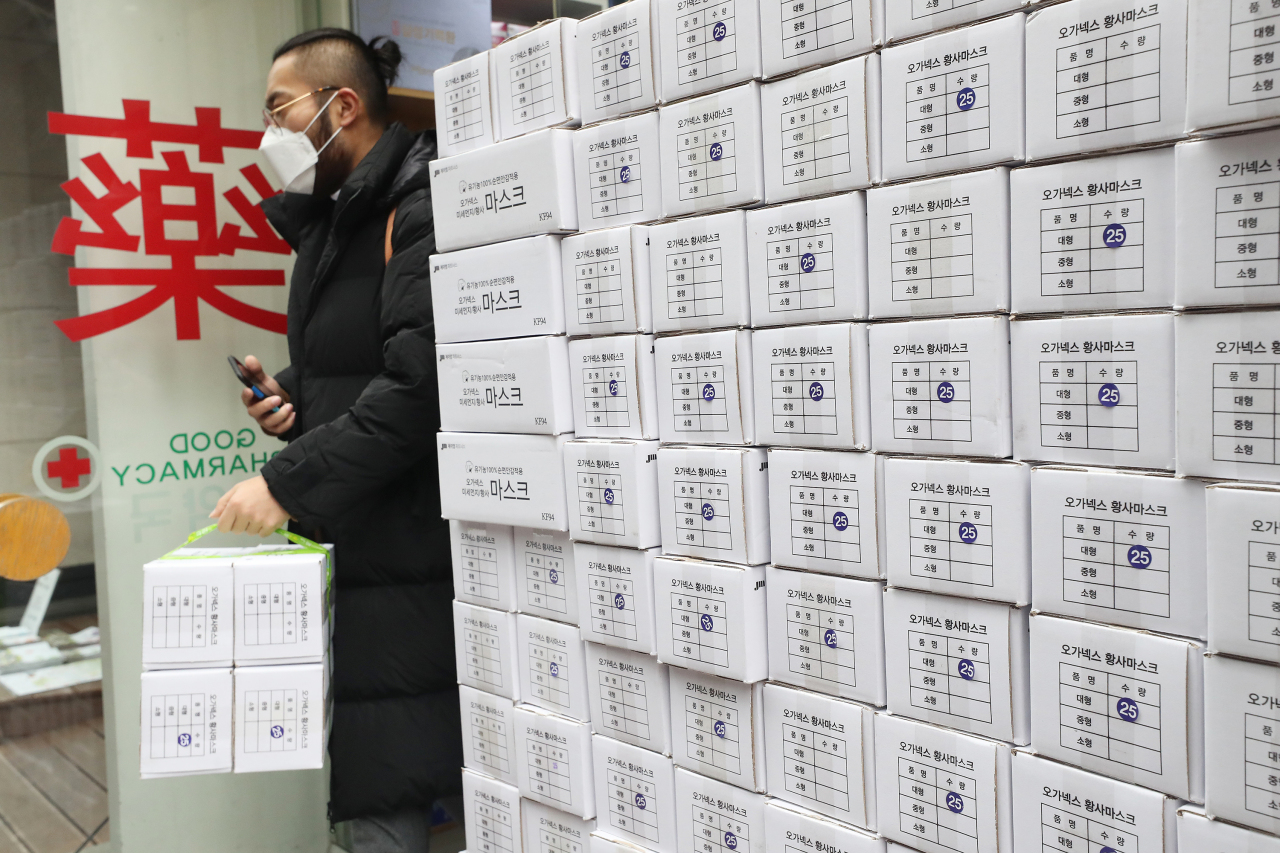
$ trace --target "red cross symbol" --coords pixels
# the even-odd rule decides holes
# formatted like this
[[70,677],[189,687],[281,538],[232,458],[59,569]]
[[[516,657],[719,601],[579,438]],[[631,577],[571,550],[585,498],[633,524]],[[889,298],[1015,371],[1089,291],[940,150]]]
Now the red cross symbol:
[[76,488],[80,487],[80,478],[91,474],[91,458],[79,458],[76,447],[61,447],[58,452],[58,460],[47,462],[47,475],[50,480],[58,479],[62,489]]

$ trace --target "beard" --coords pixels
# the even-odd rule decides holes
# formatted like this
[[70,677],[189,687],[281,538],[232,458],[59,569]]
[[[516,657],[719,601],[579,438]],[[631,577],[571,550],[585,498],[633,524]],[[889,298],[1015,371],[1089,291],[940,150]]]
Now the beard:
[[338,133],[335,139],[335,128],[328,111],[321,112],[312,128],[314,135],[311,140],[318,152],[313,196],[320,198],[330,196],[340,188],[351,172],[345,146],[345,139]]

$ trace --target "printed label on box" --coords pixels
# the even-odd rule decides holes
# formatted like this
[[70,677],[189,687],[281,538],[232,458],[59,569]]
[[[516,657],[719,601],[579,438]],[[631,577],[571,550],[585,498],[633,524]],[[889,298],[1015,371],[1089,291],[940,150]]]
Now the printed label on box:
[[752,685],[673,668],[671,683],[672,750],[675,765],[696,771],[703,776],[731,783],[750,790],[762,790],[765,786],[764,770],[763,685]]
[[658,452],[658,485],[664,552],[751,565],[767,562],[769,558],[767,492],[767,456],[762,448],[721,448],[682,446],[664,446]]
[[587,640],[650,654],[654,653],[653,562],[660,549],[639,550],[577,542],[573,544],[575,563],[579,567],[578,596],[582,637]]
[[1280,762],[1277,747],[1280,742],[1280,672],[1274,666],[1211,655],[1204,662],[1205,696],[1204,719],[1207,755],[1213,758],[1205,766],[1205,807],[1214,816],[1272,833],[1280,828],[1280,779],[1276,772]]
[[745,222],[743,212],[731,212],[660,224],[649,228],[649,262],[655,331],[662,332],[748,325],[750,320]]
[[882,577],[879,556],[879,527],[882,522],[878,513],[876,482],[884,458],[872,454],[778,448],[769,449],[771,557],[775,565],[871,579]]
[[184,775],[231,772],[233,763],[231,732],[234,700],[232,670],[220,668],[144,672],[141,676],[141,730],[140,769],[143,778],[160,778]]
[[763,850],[765,831],[764,813],[766,800],[764,796],[716,780],[701,777],[677,766],[675,771],[677,802],[677,827],[680,849],[702,851],[706,853],[749,853],[753,850]]
[[661,544],[658,510],[658,441],[580,439],[565,445],[565,466],[566,489],[571,499],[570,534],[575,539],[632,548],[650,548]]
[[1186,127],[1189,131],[1275,118],[1280,111],[1280,77],[1275,50],[1277,21],[1280,17],[1280,7],[1251,2],[1232,3],[1228,13],[1212,3],[1192,2],[1188,4],[1187,55],[1187,94]]
[[588,853],[590,836],[596,826],[596,820],[584,820],[576,816],[554,809],[532,800],[525,800],[520,804],[523,815],[523,834],[530,846],[530,853]]
[[578,86],[584,125],[653,107],[658,102],[657,52],[654,46],[652,27],[656,18],[656,8],[647,0],[641,0],[623,9],[607,8],[579,23],[577,30],[577,52]]
[[529,706],[518,706],[514,711],[517,733],[517,775],[521,795],[582,818],[595,818],[596,808],[592,778],[592,756],[590,723],[577,721]]
[[514,339],[438,345],[436,355],[441,424],[441,430],[543,434],[562,434],[573,430],[567,345],[564,336],[540,336]]
[[489,145],[496,141],[495,123],[492,111],[489,54],[484,52],[466,58],[434,71],[434,100],[439,156],[445,157]]
[[571,624],[578,623],[578,604],[576,590],[576,575],[572,541],[567,533],[556,531],[542,531],[529,528],[515,528],[513,534],[516,558],[520,561],[515,565],[516,598],[520,611]]
[[668,103],[760,76],[759,0],[655,0],[658,16],[659,65],[661,69],[661,101]]
[[654,357],[654,338],[649,335],[628,335],[575,340],[569,343],[570,385],[574,403],[576,434],[577,438],[610,438],[653,439],[658,437],[657,397]]
[[599,734],[670,756],[672,745],[670,696],[668,682],[668,667],[657,662],[653,656],[591,643],[587,643],[588,682],[593,728]]
[[586,677],[585,649],[577,627],[521,614],[517,618],[516,644],[519,663],[520,692],[521,700],[577,720],[588,720],[590,716]]
[[726,331],[658,338],[654,346],[660,435],[664,443],[682,442],[719,445],[750,444],[754,438],[754,408],[752,375],[751,332],[747,330]]
[[821,853],[828,850],[838,850],[844,853],[885,853],[885,841],[873,833],[828,818],[780,799],[770,799],[766,805],[766,836],[768,849],[785,850],[789,853]]
[[655,606],[659,628],[655,634],[659,661],[751,683],[767,676],[768,666],[765,631],[766,613],[763,566],[750,567],[682,558],[661,557],[654,560]]
[[505,525],[490,525],[454,520],[449,522],[454,582],[454,595],[458,600],[506,611],[518,609],[515,594],[514,551],[512,541],[512,528]]
[[142,626],[142,661],[144,669],[160,669],[199,666],[230,666],[234,656],[233,579],[232,556],[197,560],[157,560],[143,565],[143,580],[145,609]]
[[239,666],[233,672],[235,687],[235,753],[234,772],[239,773],[320,768],[324,766],[328,729],[327,721],[328,689],[325,663],[281,666]]
[[1205,493],[1207,522],[1206,573],[1215,579],[1208,587],[1208,632],[1210,652],[1230,654],[1280,664],[1280,489],[1223,483],[1210,486]]
[[1025,0],[914,0],[910,3],[887,3],[882,13],[886,17],[885,26],[888,40],[897,41],[929,32],[938,31],[984,19],[1006,12],[1012,11],[1025,4]]
[[460,708],[463,731],[464,767],[485,773],[509,784],[515,784],[515,768],[514,764],[516,745],[513,714],[514,705],[510,700],[463,685],[459,685]]
[[566,329],[568,335],[601,335],[652,331],[652,311],[648,262],[648,229],[642,226],[625,226],[569,236],[562,239],[563,280],[571,284],[564,288]]
[[468,849],[474,853],[522,853],[521,811],[522,801],[519,792],[516,788],[467,769],[462,771],[466,837]]
[[662,187],[659,169],[659,120],[656,111],[608,122],[574,132],[575,165],[580,229],[585,231],[625,224],[652,221],[662,217]]
[[453,604],[454,640],[458,683],[515,700],[520,699],[516,671],[516,614],[497,611],[455,600]]
[[[663,107],[659,110],[664,216],[671,217],[757,204],[765,199],[761,138],[760,89],[758,82],[752,82],[745,85]],[[749,4],[754,16],[756,0],[723,0],[720,9]],[[696,10],[693,15],[706,14]],[[659,0],[666,4],[674,0]]]
[[437,437],[442,515],[446,518],[501,524],[512,524],[548,530],[567,530],[567,517],[562,445],[573,436],[546,436],[440,432]]
[[761,47],[763,76],[767,79],[812,66],[825,65],[872,50],[882,35],[883,21],[873,19],[873,6],[880,8],[870,0],[837,0],[821,3],[805,0],[799,3],[762,2],[760,6]]
[[233,558],[234,589],[236,598],[234,647],[236,664],[273,664],[315,662],[323,660],[329,646],[329,564],[327,555],[298,552],[240,556]]
[[576,20],[559,18],[539,25],[515,37],[509,38],[489,51],[500,137],[505,140],[543,128],[566,124],[576,124],[581,117],[577,81]]
[[644,749],[595,734],[593,738],[594,771],[597,801],[601,804],[599,823],[601,829],[658,853],[676,853],[676,801],[672,759]]
[[485,246],[481,248],[435,255],[430,258],[433,308],[438,343],[444,343],[563,333],[564,323],[559,237],[546,236]]

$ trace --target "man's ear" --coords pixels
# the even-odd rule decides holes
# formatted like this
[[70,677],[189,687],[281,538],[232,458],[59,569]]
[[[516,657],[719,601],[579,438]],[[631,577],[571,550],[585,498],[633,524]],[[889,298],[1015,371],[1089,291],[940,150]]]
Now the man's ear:
[[361,116],[366,115],[366,109],[359,95],[353,89],[344,87],[339,90],[334,99],[334,105],[338,110],[337,123],[343,128],[349,127],[358,121]]

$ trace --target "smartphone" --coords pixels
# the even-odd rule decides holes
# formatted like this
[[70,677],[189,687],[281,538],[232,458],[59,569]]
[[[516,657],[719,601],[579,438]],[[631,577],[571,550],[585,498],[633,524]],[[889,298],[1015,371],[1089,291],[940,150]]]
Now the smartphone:
[[[234,356],[228,356],[228,361],[236,377],[243,385],[251,390],[257,400],[261,400],[265,399],[267,395],[250,379],[246,369],[242,363]],[[273,413],[279,412],[279,407],[272,408]]]

